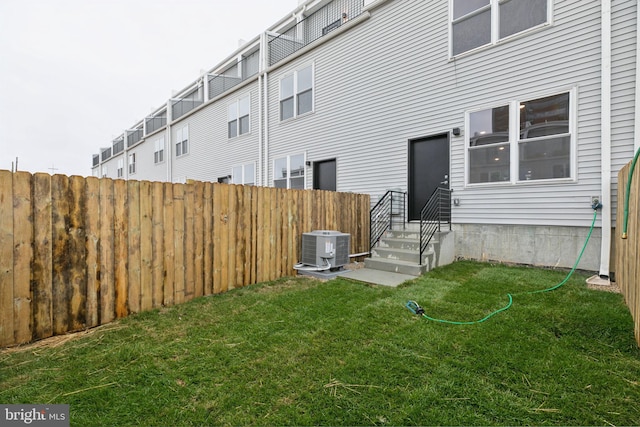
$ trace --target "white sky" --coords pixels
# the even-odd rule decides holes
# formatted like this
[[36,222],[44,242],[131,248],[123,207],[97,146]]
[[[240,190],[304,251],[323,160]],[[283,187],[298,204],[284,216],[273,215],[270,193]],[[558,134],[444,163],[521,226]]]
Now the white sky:
[[91,176],[92,155],[99,153],[99,148],[110,146],[113,139],[167,101],[173,90],[180,90],[199,77],[201,70],[208,70],[231,54],[238,46],[238,39],[250,40],[294,10],[298,4],[298,0],[0,0],[0,169],[10,170],[18,156],[18,170],[42,172],[72,175]]

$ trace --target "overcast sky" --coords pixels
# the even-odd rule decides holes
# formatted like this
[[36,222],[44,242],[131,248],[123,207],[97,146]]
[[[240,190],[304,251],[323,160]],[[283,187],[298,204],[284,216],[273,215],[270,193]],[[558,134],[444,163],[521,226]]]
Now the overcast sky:
[[250,40],[294,10],[298,4],[298,0],[0,0],[0,169],[10,170],[18,156],[18,170],[76,175],[91,176],[92,155],[111,145],[112,140],[169,99],[173,90],[180,90],[199,77],[201,70],[208,70],[231,54],[238,46],[238,39]]

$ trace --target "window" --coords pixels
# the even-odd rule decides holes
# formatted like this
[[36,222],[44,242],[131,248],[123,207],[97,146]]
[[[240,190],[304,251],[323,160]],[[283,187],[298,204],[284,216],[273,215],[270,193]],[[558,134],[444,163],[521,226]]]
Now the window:
[[129,174],[135,174],[136,172],[136,155],[135,153],[131,153],[130,155],[129,153]]
[[177,130],[176,139],[176,157],[184,155],[188,153],[189,129],[188,124]]
[[549,0],[451,0],[451,54],[454,56],[485,45],[494,44],[505,38],[542,25],[549,21]]
[[102,177],[108,177],[108,167],[105,165],[103,165],[102,168]]
[[284,76],[280,81],[280,119],[281,121],[313,111],[313,66],[311,65]]
[[301,189],[305,189],[305,157],[304,153],[299,155],[289,156],[274,160],[274,186],[278,188]]
[[163,162],[164,160],[164,137],[163,137],[156,139],[154,142],[154,164],[158,164]]
[[572,92],[565,93],[524,101],[514,101],[508,104],[467,113],[468,169],[467,184],[503,182],[521,182],[571,178],[575,176],[572,164],[575,144],[572,129]]
[[124,166],[124,160],[123,158],[119,158],[117,164],[117,175],[116,173],[117,178],[121,178],[125,175],[123,174]]
[[240,165],[232,168],[232,173],[231,182],[235,184],[251,185],[255,185],[255,163],[250,163],[248,164]]
[[228,106],[228,137],[233,138],[239,135],[248,133],[250,129],[250,97],[248,94],[246,97],[242,98]]

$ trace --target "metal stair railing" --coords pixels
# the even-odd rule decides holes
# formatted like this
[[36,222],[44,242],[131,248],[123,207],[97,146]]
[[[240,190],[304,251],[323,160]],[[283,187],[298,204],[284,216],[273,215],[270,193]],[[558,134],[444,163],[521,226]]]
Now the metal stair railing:
[[370,251],[376,245],[387,230],[392,230],[394,225],[394,219],[400,219],[404,229],[406,222],[405,208],[406,204],[406,193],[397,191],[389,190],[385,194],[370,211]]
[[439,187],[432,194],[429,199],[421,210],[420,219],[420,242],[419,265],[422,265],[423,255],[435,233],[441,231],[442,225],[447,223],[451,231],[451,190]]

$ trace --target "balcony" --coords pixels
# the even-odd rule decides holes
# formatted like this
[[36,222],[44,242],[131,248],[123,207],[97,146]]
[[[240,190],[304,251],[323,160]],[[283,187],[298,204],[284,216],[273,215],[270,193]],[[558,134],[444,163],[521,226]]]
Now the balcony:
[[113,141],[113,155],[119,154],[120,152],[124,151],[124,135],[121,136]]
[[163,127],[165,127],[167,123],[166,110],[164,110],[151,117],[147,117],[145,120],[146,122],[146,134],[148,135]]
[[93,157],[93,162],[92,166],[94,167],[99,165],[100,161],[100,155],[98,154],[94,154]]
[[202,90],[202,86],[199,84],[196,88],[182,97],[172,101],[172,120],[175,120],[192,110],[199,106],[203,104]]
[[132,131],[129,131],[127,135],[127,147],[131,147],[141,140],[143,136],[143,131],[142,127],[139,127]]
[[242,60],[235,62],[223,69],[220,73],[208,76],[208,99],[213,99],[231,89],[246,80],[256,75],[259,71],[259,50],[246,56],[244,56]]
[[101,151],[101,159],[103,162],[109,159],[112,155],[112,148],[110,147],[106,148],[103,148]]
[[361,14],[363,6],[363,0],[334,0],[311,14],[284,32],[277,36],[273,37],[269,40],[269,65],[273,65],[298,51],[313,42],[325,36],[345,23]]

